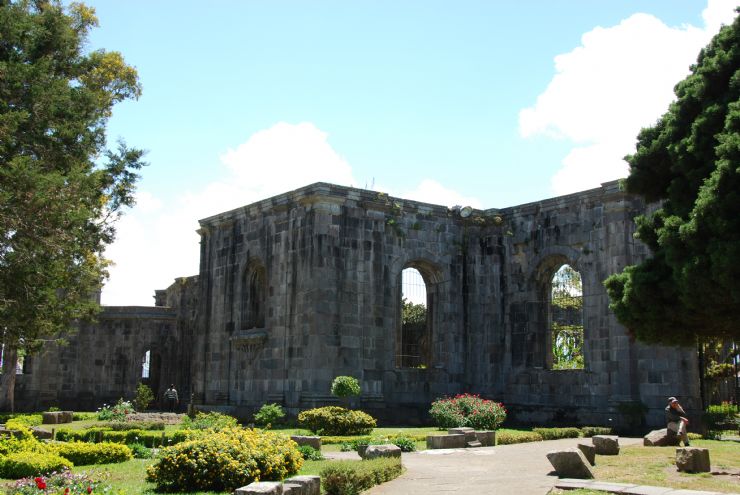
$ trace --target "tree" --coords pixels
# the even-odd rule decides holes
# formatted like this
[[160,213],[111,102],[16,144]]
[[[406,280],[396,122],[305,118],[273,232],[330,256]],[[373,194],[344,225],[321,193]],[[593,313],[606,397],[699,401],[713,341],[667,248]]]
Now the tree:
[[15,365],[19,348],[30,354],[39,349],[43,341],[71,329],[76,320],[93,318],[99,307],[94,297],[107,274],[103,250],[115,237],[114,223],[124,207],[133,205],[133,191],[143,152],[120,143],[116,150],[107,150],[105,128],[113,107],[118,102],[140,96],[140,88],[135,69],[127,65],[119,53],[100,50],[84,53],[87,32],[98,24],[93,10],[81,4],[72,4],[66,9],[58,1],[0,0],[0,328],[3,350],[0,408],[13,408]]
[[708,337],[737,338],[740,334],[740,168],[740,17],[732,25],[724,27],[701,52],[689,76],[675,87],[676,100],[654,126],[640,131],[636,153],[626,158],[631,171],[625,182],[627,191],[643,196],[648,202],[658,202],[656,212],[636,218],[637,237],[651,249],[652,256],[641,264],[627,267],[623,272],[610,277],[604,282],[616,316],[638,339],[649,342],[686,345]]

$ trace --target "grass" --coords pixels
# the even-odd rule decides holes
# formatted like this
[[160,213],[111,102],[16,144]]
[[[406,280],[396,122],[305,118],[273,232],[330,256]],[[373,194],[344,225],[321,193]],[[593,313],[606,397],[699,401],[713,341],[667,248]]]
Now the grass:
[[[718,476],[707,473],[685,473],[677,471],[675,465],[675,447],[657,447],[627,446],[622,447],[618,456],[598,456],[596,466],[592,468],[596,479],[600,481],[606,481],[658,486],[667,486],[672,488],[724,492],[734,493],[740,491],[740,481],[737,476]],[[740,443],[706,440],[692,441],[692,446],[709,448],[712,471],[735,472],[740,468]]]

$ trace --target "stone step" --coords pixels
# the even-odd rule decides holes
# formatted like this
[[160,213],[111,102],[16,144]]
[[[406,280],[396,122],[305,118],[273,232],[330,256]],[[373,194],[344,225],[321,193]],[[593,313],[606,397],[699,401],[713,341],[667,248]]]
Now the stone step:
[[468,448],[481,447],[482,447],[482,443],[481,442],[476,440],[477,441],[470,441],[466,444]]

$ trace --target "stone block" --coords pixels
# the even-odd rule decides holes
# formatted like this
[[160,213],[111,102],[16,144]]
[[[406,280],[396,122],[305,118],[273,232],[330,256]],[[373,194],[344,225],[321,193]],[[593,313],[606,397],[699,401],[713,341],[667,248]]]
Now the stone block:
[[302,486],[302,490],[301,495],[320,495],[320,476],[295,476],[285,480],[286,483],[290,483],[294,485],[298,485]]
[[478,441],[484,446],[496,446],[496,431],[476,431],[475,434]]
[[679,471],[690,472],[694,473],[701,472],[710,472],[710,463],[709,450],[705,448],[690,447],[676,448],[676,465]]
[[452,435],[457,434],[464,434],[470,432],[475,432],[474,428],[470,427],[459,427],[457,428],[452,428],[448,429],[448,434]]
[[381,457],[401,457],[401,450],[398,446],[390,444],[383,445],[371,445],[366,449],[364,459],[368,460]]
[[40,439],[46,439],[51,440],[52,438],[52,432],[44,430],[43,429],[34,427],[33,429],[32,427],[32,433],[35,438]]
[[42,412],[42,424],[57,424],[61,422],[61,413],[57,411],[52,412]]
[[594,446],[589,444],[579,443],[577,447],[584,455],[590,464],[593,466],[595,465],[595,459],[596,451]]
[[248,485],[235,490],[234,495],[283,495],[283,487],[281,482],[253,482]]
[[466,439],[465,434],[454,434],[450,435],[427,435],[427,449],[441,449],[464,448],[466,447]]
[[608,435],[596,435],[592,437],[592,441],[595,448],[595,453],[599,455],[618,455],[620,450],[618,440],[618,436]]
[[282,492],[283,495],[305,495],[304,487],[301,484],[293,483],[289,480],[285,480],[283,483]]
[[317,450],[321,450],[322,443],[320,436],[304,436],[292,435],[290,438],[300,446],[307,445],[312,447]]
[[677,446],[680,444],[680,440],[676,433],[671,430],[666,428],[658,430],[653,430],[643,437],[643,446]]
[[69,423],[73,422],[73,411],[59,411],[60,415],[60,419],[59,423]]
[[472,441],[466,442],[466,447],[469,448],[475,448],[484,446],[482,444],[482,443],[476,440],[474,441]]
[[557,473],[558,477],[585,479],[590,479],[594,477],[589,466],[588,461],[580,450],[576,449],[568,449],[561,451],[552,451],[547,454],[547,458]]

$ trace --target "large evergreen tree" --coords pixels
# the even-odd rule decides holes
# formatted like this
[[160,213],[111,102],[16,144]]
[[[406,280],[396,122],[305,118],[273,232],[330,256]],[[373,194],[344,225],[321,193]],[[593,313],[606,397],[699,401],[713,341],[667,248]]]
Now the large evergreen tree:
[[644,341],[673,344],[690,344],[707,337],[736,338],[740,335],[740,17],[732,25],[724,27],[700,54],[688,77],[675,87],[677,99],[653,127],[642,130],[638,137],[636,154],[627,157],[631,172],[626,181],[626,191],[642,195],[648,202],[658,202],[659,208],[654,213],[637,218],[637,236],[652,250],[652,256],[642,264],[628,267],[621,273],[608,278],[605,283],[615,315],[637,338]]
[[107,149],[105,129],[114,104],[141,94],[136,71],[127,65],[118,52],[85,51],[86,34],[98,24],[93,10],[81,4],[73,4],[65,9],[58,1],[0,0],[0,328],[3,350],[0,408],[12,408],[18,351],[31,353],[39,348],[42,342],[70,328],[74,321],[94,316],[98,306],[94,296],[106,275],[106,263],[102,251],[114,238],[114,222],[124,206],[131,205],[136,172],[142,165],[142,152],[121,144],[113,151]]

